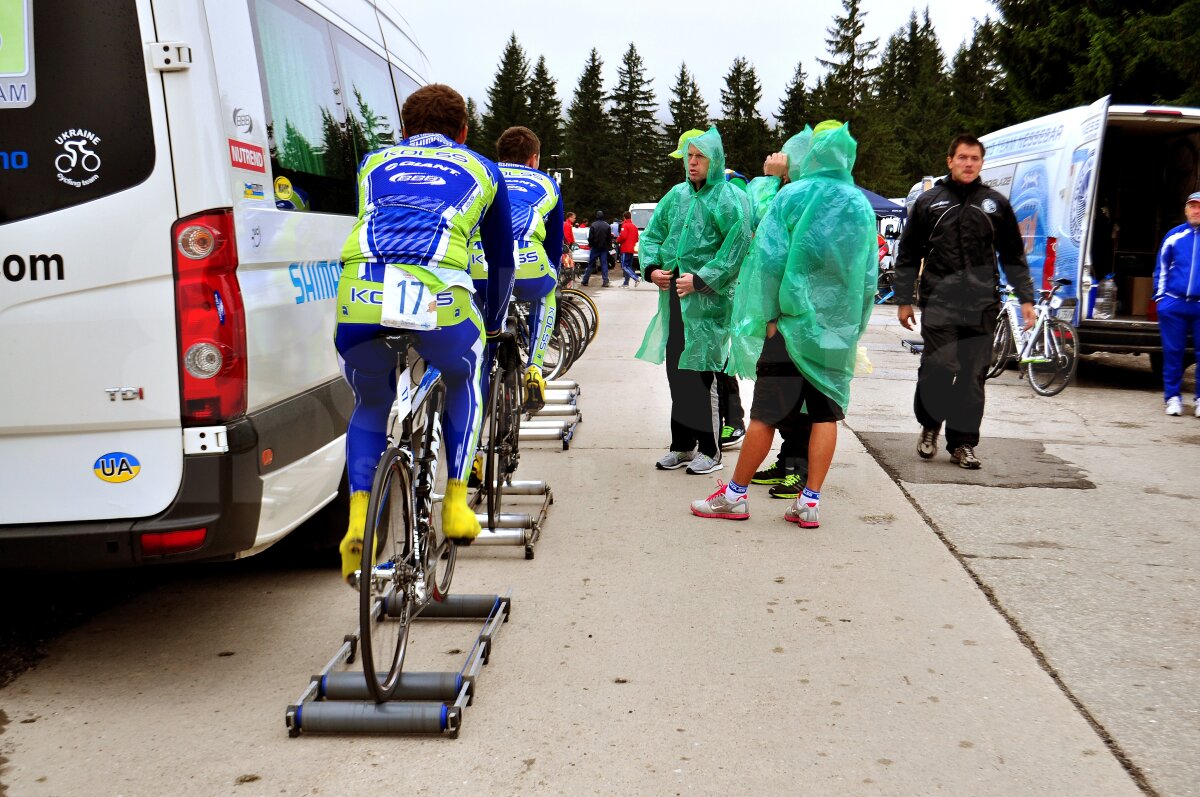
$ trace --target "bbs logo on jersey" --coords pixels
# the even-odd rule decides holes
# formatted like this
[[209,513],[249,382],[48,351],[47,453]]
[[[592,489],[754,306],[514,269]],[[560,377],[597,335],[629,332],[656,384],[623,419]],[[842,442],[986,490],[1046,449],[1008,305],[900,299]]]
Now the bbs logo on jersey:
[[388,180],[393,183],[404,183],[426,185],[446,185],[445,179],[437,175],[404,172],[391,176]]
[[120,483],[127,482],[135,478],[140,472],[141,466],[139,461],[134,455],[123,452],[112,452],[101,455],[95,462],[93,468],[95,475],[103,481],[110,483]]
[[983,211],[989,214],[995,213],[998,207],[995,201],[991,198],[987,198],[980,204]]

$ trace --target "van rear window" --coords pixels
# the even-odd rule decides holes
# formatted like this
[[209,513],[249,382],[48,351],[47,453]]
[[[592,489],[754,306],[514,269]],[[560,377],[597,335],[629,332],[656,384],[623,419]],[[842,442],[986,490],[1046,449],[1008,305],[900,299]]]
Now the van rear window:
[[0,225],[85,203],[126,189],[144,181],[153,170],[156,154],[149,104],[145,59],[135,0],[37,0],[0,0],[0,101]]

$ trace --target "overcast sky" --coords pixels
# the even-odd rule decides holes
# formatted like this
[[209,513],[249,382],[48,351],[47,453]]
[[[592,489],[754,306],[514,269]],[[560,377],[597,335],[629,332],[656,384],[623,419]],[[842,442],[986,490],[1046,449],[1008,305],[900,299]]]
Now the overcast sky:
[[[631,41],[637,45],[665,119],[667,99],[682,61],[692,72],[713,116],[720,115],[720,92],[734,57],[746,57],[755,67],[764,91],[760,111],[770,122],[797,63],[803,62],[809,87],[823,71],[816,59],[827,56],[826,31],[844,11],[841,0],[751,0],[718,3],[700,0],[685,3],[648,0],[639,3],[565,4],[512,0],[502,2],[410,3],[393,1],[410,25],[431,63],[431,80],[446,83],[475,99],[482,112],[508,36],[515,32],[532,65],[543,54],[566,112],[591,47],[596,47],[604,63],[604,89],[613,88],[620,60]],[[865,13],[865,37],[879,39],[877,55],[893,33],[906,25],[914,6],[920,13],[927,7],[948,61],[970,36],[975,21],[998,16],[990,0],[930,0],[925,4],[861,0],[860,7]]]

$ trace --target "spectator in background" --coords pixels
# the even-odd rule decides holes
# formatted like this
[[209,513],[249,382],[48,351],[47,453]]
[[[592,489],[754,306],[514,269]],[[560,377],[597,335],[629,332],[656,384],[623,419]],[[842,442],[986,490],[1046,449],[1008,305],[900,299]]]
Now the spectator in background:
[[566,267],[571,267],[573,260],[571,253],[572,249],[576,243],[574,230],[576,215],[574,212],[568,212],[565,217],[563,228],[563,246],[562,265]]
[[619,251],[620,261],[624,276],[622,287],[627,287],[632,279],[635,288],[640,282],[640,277],[633,268],[633,259],[639,236],[639,232],[631,220],[631,214],[628,210],[623,213],[624,219],[617,240]]
[[[1186,221],[1168,232],[1163,240],[1153,274],[1154,296],[1162,339],[1164,395],[1167,415],[1178,416],[1182,414],[1181,386],[1189,330],[1197,359],[1197,390],[1200,394],[1200,191],[1189,195],[1184,206]],[[1200,419],[1200,395],[1194,401],[1194,415]]]
[[609,275],[608,255],[612,237],[610,225],[605,221],[603,211],[597,211],[595,220],[589,228],[588,243],[590,248],[588,265],[585,269],[581,282],[582,285],[587,286],[590,275],[599,262],[598,268],[602,281],[602,285],[607,288],[610,284]]

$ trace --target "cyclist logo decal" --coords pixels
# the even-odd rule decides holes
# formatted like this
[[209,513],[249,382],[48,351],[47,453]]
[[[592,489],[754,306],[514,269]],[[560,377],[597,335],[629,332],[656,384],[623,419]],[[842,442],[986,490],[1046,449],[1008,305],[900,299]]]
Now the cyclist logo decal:
[[131,480],[139,474],[141,466],[139,460],[131,454],[123,452],[111,452],[102,455],[97,459],[93,467],[96,476],[103,481],[110,483],[123,483]]
[[54,163],[58,180],[67,185],[77,188],[88,186],[100,178],[101,159],[96,150],[101,141],[100,137],[87,129],[68,129],[57,137],[54,142],[62,147],[62,152],[56,156]]
[[994,200],[990,198],[987,198],[980,204],[983,211],[989,214],[995,213],[998,207]]

